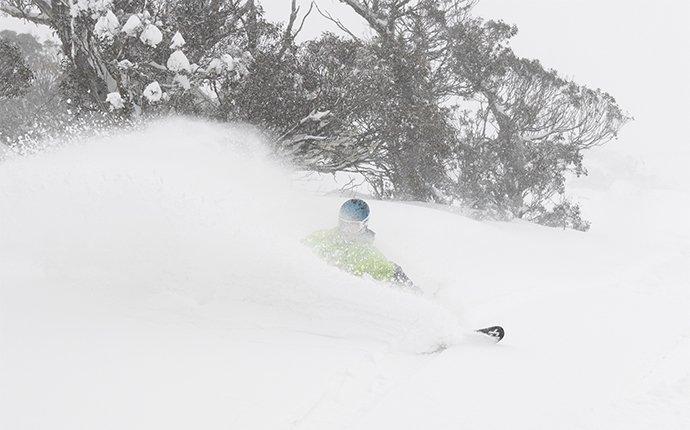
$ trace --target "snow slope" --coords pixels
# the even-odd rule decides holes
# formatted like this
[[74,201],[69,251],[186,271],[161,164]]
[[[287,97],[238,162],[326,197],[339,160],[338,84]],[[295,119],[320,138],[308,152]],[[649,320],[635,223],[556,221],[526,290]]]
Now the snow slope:
[[[249,130],[177,119],[113,136],[81,141],[25,158],[11,158],[0,163],[0,429],[155,429],[337,429],[454,429],[685,428],[690,426],[690,342],[687,209],[688,189],[643,177],[633,168],[628,176],[614,174],[620,154],[600,152],[590,178],[573,184],[595,226],[586,234],[521,223],[478,222],[429,205],[370,201],[378,246],[426,291],[422,297],[349,276],[323,263],[299,242],[310,231],[331,226],[342,198],[312,193],[273,159]],[[501,322],[509,333],[500,345],[490,345],[472,333],[472,328]],[[425,354],[440,343],[452,345],[441,354]]]

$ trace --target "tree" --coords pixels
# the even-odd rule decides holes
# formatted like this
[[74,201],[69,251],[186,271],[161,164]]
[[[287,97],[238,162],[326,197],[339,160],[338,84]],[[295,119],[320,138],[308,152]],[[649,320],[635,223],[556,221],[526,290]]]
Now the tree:
[[20,34],[10,31],[0,31],[0,38],[10,41],[20,48],[22,55],[26,60],[27,66],[34,71],[32,84],[22,95],[0,103],[0,138],[6,143],[12,145],[17,144],[17,139],[30,133],[38,133],[43,131],[47,128],[57,128],[70,117],[68,111],[69,105],[60,99],[58,86],[61,73],[59,59],[59,47],[49,41],[40,43],[30,34]]
[[[151,2],[118,0],[107,1],[91,0],[69,3],[34,0],[0,0],[0,10],[11,15],[49,26],[55,30],[61,43],[67,69],[61,85],[65,98],[70,99],[77,111],[115,111],[125,118],[145,113],[170,112],[196,113],[217,106],[218,102],[209,87],[218,79],[242,79],[248,72],[247,67],[252,58],[245,54],[249,34],[248,15],[260,13],[252,1],[242,2],[238,0],[197,0],[190,2],[172,0]],[[191,62],[185,53],[185,39],[183,32],[197,44],[189,51],[198,64]]]
[[[471,115],[465,112],[460,120],[461,135],[455,158],[458,174],[456,191],[465,203],[477,208],[505,208],[517,217],[539,220],[544,219],[548,206],[577,208],[553,203],[554,198],[563,196],[565,189],[565,173],[585,174],[582,151],[615,138],[620,127],[628,120],[611,96],[599,90],[592,90],[560,78],[555,71],[544,69],[538,61],[518,58],[507,45],[507,40],[516,33],[516,29],[499,22],[485,22],[480,19],[472,19],[453,27],[451,32],[453,59],[452,67],[461,85],[457,93],[480,104]],[[566,212],[579,217],[579,210]]]
[[25,93],[34,79],[34,74],[27,64],[18,46],[3,36],[0,40],[0,99],[17,97]]
[[[360,71],[359,82],[347,81],[350,85],[346,94],[357,94],[361,103],[349,103],[361,112],[358,119],[357,112],[342,113],[341,117],[352,116],[352,122],[360,129],[351,131],[357,146],[369,150],[369,156],[355,164],[357,170],[363,171],[380,197],[443,201],[446,197],[441,190],[447,180],[444,164],[451,147],[449,140],[453,135],[448,118],[448,109],[441,104],[452,87],[447,67],[447,39],[443,36],[449,24],[463,20],[472,2],[460,0],[392,0],[374,1],[340,0],[363,18],[377,34],[369,41],[356,40],[362,47],[362,58],[355,68]],[[323,106],[330,110],[332,105]]]
[[197,115],[222,121],[243,121],[260,127],[278,151],[303,168],[323,172],[354,171],[364,176],[379,197],[457,203],[499,216],[518,217],[548,224],[586,230],[587,223],[581,220],[579,207],[565,198],[565,174],[586,174],[582,152],[613,139],[627,119],[610,94],[578,85],[543,67],[538,61],[517,57],[508,44],[518,29],[500,22],[486,21],[468,15],[474,0],[339,0],[363,18],[374,33],[367,40],[354,35],[335,18],[318,9],[347,33],[347,38],[328,34],[299,45],[294,42],[315,4],[303,15],[293,0],[287,24],[267,23],[258,0],[106,0],[87,0],[66,3],[41,0],[0,0],[0,11],[53,27],[61,40],[64,73],[60,81],[61,92],[75,115],[104,112],[121,119],[178,113]]

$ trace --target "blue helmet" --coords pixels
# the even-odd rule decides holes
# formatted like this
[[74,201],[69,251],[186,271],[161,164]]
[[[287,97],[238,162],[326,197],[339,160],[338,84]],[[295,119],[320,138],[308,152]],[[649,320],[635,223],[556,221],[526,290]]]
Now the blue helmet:
[[342,204],[339,213],[339,217],[341,221],[350,222],[366,223],[368,220],[370,212],[368,204],[364,200],[358,199],[350,199]]

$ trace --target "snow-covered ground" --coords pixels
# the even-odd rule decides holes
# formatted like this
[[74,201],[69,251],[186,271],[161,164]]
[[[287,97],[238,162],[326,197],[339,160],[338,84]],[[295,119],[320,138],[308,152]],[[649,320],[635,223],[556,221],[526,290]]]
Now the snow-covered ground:
[[[378,246],[426,291],[421,297],[346,275],[320,261],[300,240],[312,230],[333,226],[342,197],[308,192],[315,184],[296,181],[286,168],[269,159],[261,143],[246,130],[173,119],[139,131],[90,140],[25,158],[0,162],[0,429],[459,429],[690,429],[690,283],[687,173],[672,177],[622,156],[619,147],[597,149],[588,157],[591,175],[570,185],[594,227],[587,233],[552,229],[521,222],[480,222],[427,205],[369,200]],[[502,323],[508,335],[496,346],[472,334],[472,328]],[[452,346],[440,354],[425,354],[441,342]]]

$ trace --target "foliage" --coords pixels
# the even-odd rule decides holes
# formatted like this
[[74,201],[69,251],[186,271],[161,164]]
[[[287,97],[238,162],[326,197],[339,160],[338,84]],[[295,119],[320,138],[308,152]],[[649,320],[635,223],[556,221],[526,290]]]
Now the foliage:
[[34,79],[34,74],[25,61],[18,46],[4,37],[0,37],[0,99],[17,97],[24,94]]
[[548,210],[541,206],[538,211],[532,213],[528,219],[540,224],[553,227],[559,227],[564,229],[568,228],[583,231],[588,231],[590,227],[590,223],[582,219],[579,205],[574,204],[567,200],[563,201],[555,205],[552,209]]
[[[143,114],[154,115],[171,112],[186,113],[212,112],[218,105],[218,100],[211,87],[221,80],[238,81],[248,74],[247,66],[251,61],[251,55],[243,48],[249,44],[247,26],[241,20],[252,14],[257,15],[259,10],[237,0],[184,2],[173,0],[152,2],[117,0],[88,0],[70,3],[34,1],[18,1],[4,0],[0,6],[5,12],[37,22],[47,24],[55,30],[61,42],[66,69],[61,88],[65,98],[71,100],[75,111],[112,111],[118,116],[126,118]],[[192,63],[185,53],[186,40],[182,32],[195,43],[189,51]]]
[[362,173],[380,197],[440,201],[448,201],[447,194],[442,191],[448,184],[445,161],[450,154],[454,135],[449,119],[449,109],[442,104],[452,86],[444,67],[447,44],[443,36],[447,24],[463,17],[468,1],[394,1],[370,2],[344,1],[366,20],[377,34],[372,39],[347,41],[328,35],[308,45],[304,53],[307,70],[305,81],[316,96],[321,110],[331,112],[334,120],[340,123],[339,149],[329,145],[328,156],[340,161],[331,163],[341,168]]
[[[473,100],[478,107],[461,113],[458,118],[460,137],[453,162],[457,170],[456,194],[465,204],[477,208],[505,207],[516,217],[544,219],[545,206],[556,196],[562,196],[565,191],[565,173],[571,172],[577,175],[585,174],[582,151],[612,139],[627,119],[611,96],[598,90],[592,90],[560,78],[555,71],[544,69],[538,61],[518,58],[506,43],[516,32],[515,28],[502,23],[473,19],[452,27],[451,34],[455,41],[452,46],[453,68],[466,99]],[[564,212],[579,217],[579,212],[569,211]]]
[[28,66],[32,69],[34,78],[30,87],[20,96],[3,101],[0,105],[0,141],[12,145],[18,141],[21,137],[30,135],[38,137],[41,133],[49,129],[58,129],[71,119],[69,104],[60,98],[58,86],[61,73],[59,58],[59,48],[50,41],[40,43],[33,36],[26,34],[19,34],[9,31],[1,31],[0,35],[3,39],[12,41],[20,48]]

